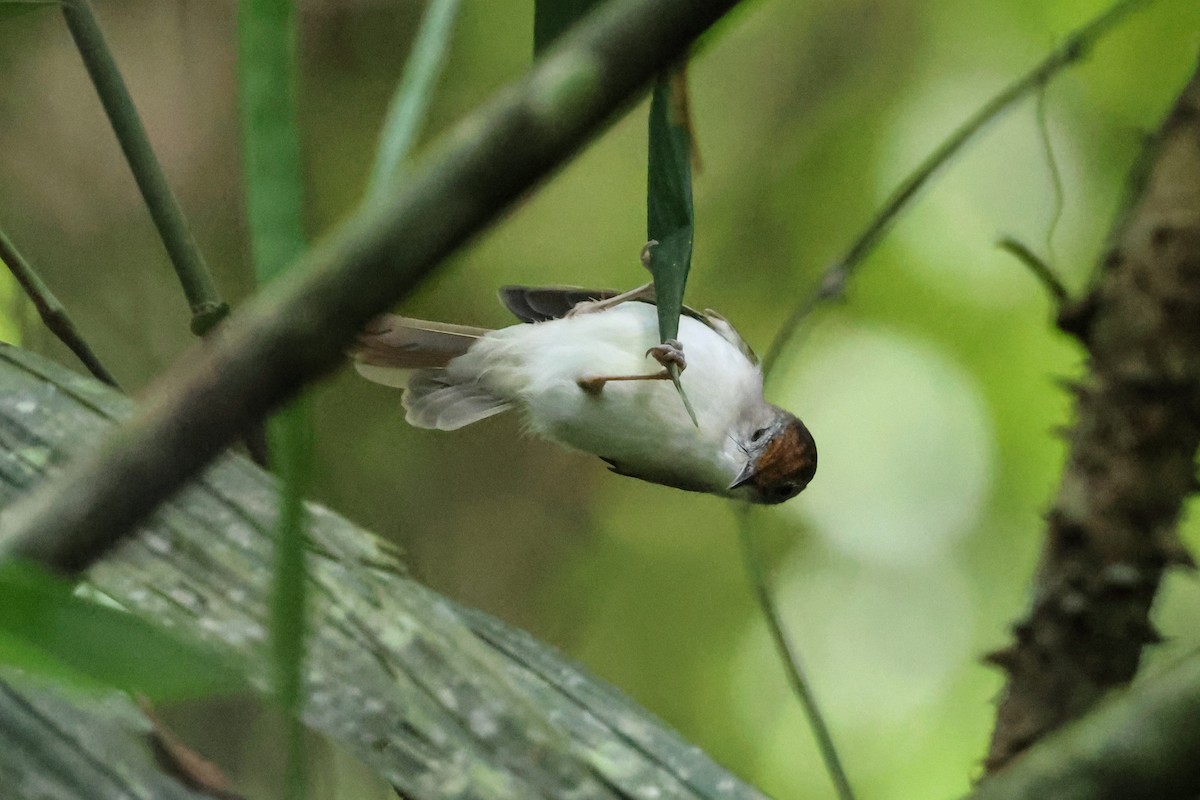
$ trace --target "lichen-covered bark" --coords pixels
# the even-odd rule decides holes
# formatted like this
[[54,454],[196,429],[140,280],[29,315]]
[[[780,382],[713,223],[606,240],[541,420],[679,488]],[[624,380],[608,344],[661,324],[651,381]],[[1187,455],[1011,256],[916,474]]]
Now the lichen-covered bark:
[[[305,670],[307,725],[337,740],[410,798],[724,798],[743,800],[761,797],[639,708],[547,648],[478,613],[463,610],[406,577],[392,552],[380,541],[324,508],[310,505],[312,627]],[[166,505],[86,577],[93,586],[132,611],[208,643],[242,662],[256,686],[266,692],[268,671],[266,631],[276,493],[272,479],[243,458],[226,456]],[[63,463],[71,451],[89,445],[132,409],[130,403],[96,382],[10,347],[0,347],[0,511]],[[0,703],[0,753],[13,744]]]
[[989,773],[1002,768],[1040,737],[1088,711],[1109,690],[1126,685],[1135,675],[1144,646],[1158,639],[1148,616],[1165,567],[1193,564],[1176,533],[1181,506],[1194,487],[1194,464],[1200,437],[1200,75],[1196,74],[1159,131],[1135,200],[1115,234],[1095,286],[1083,301],[1065,310],[1059,323],[1086,345],[1090,374],[1074,388],[1077,400],[1068,460],[1052,511],[1028,614],[1014,626],[1015,643],[988,656],[1009,675],[997,708],[997,721],[986,764]]

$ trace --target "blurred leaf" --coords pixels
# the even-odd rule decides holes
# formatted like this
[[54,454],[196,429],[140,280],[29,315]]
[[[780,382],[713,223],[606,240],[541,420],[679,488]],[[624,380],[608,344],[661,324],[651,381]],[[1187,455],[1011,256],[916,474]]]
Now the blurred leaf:
[[[239,89],[248,216],[255,273],[260,284],[268,283],[286,271],[306,249],[303,221],[303,175],[295,96],[296,31],[293,3],[279,0],[245,0],[238,4]],[[305,510],[302,501],[310,481],[312,457],[312,426],[309,405],[303,397],[281,411],[268,425],[271,461],[282,482],[272,597],[272,653],[276,696],[288,714],[286,796],[297,799],[306,795],[306,776],[300,713],[304,704],[302,679],[306,630]]]
[[[660,77],[654,88],[649,118],[649,153],[647,186],[648,238],[659,243],[650,250],[650,267],[656,292],[660,339],[664,341],[677,337],[694,236],[694,225],[691,171],[692,141],[687,104],[686,75],[680,70]],[[697,420],[679,381],[678,372],[673,367],[672,377],[693,423]]]
[[378,197],[386,192],[409,153],[426,116],[434,88],[441,73],[461,0],[431,0],[416,37],[415,42],[392,100],[382,130],[368,189],[369,197]]
[[559,36],[601,1],[599,0],[536,0],[535,5],[534,36],[534,51],[535,57],[539,55]]
[[74,596],[72,585],[26,563],[6,562],[0,566],[0,663],[90,691],[113,687],[159,700],[180,699],[242,689],[245,685],[238,671],[211,651],[175,638],[141,618]]
[[0,20],[14,17],[37,10],[43,7],[55,6],[59,5],[60,0],[0,0]]
[[295,88],[292,77],[294,29],[292,3],[275,0],[246,0],[238,4],[239,68],[239,106],[242,118],[243,158],[249,229],[254,268],[259,283],[264,284],[283,272],[307,248],[303,226],[303,191],[300,142],[296,120]]

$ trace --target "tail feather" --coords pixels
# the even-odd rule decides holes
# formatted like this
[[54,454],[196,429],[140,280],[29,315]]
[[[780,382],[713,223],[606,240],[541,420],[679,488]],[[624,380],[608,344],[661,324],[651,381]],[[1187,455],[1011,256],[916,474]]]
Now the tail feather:
[[[356,364],[365,366],[401,369],[420,369],[446,366],[452,359],[465,353],[477,339],[490,331],[482,328],[424,321],[395,315],[385,315],[375,319],[360,335],[353,353]],[[369,374],[364,376],[375,381]]]
[[357,346],[352,353],[357,371],[367,379],[384,385],[406,389],[402,400],[409,424],[423,428],[454,430],[512,408],[511,403],[490,393],[471,378],[452,377],[445,367],[454,359],[464,354],[481,337],[490,332],[486,329],[419,320],[386,314],[374,320],[359,337]]
[[475,382],[456,383],[442,370],[419,370],[412,374],[402,401],[407,412],[405,421],[416,427],[443,430],[455,430],[511,409],[513,404],[490,393]]

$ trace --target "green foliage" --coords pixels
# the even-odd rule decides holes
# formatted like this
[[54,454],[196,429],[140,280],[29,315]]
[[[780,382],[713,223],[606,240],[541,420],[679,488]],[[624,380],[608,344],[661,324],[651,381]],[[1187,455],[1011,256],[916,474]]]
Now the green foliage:
[[71,584],[54,577],[32,565],[15,562],[0,563],[0,663],[92,692],[110,687],[144,695],[153,700],[180,699],[243,689],[244,683],[237,669],[206,649],[177,639],[142,618],[74,596]]
[[[649,117],[649,135],[647,185],[647,238],[658,243],[651,248],[649,267],[655,284],[660,337],[664,341],[677,337],[685,289],[690,266],[694,234],[694,214],[692,192],[691,159],[692,147],[685,73],[681,71],[660,77],[654,88]],[[678,371],[672,366],[672,378],[689,415],[696,424],[696,417],[679,380]]]
[[303,225],[303,191],[300,142],[296,119],[295,89],[292,78],[295,36],[292,3],[273,0],[249,0],[238,5],[239,83],[247,209],[254,268],[259,283],[264,284],[283,272],[305,250],[306,242]]
[[[239,4],[238,22],[240,99],[247,202],[254,267],[260,286],[282,275],[305,249],[301,152],[295,100],[295,28],[293,3],[274,0],[248,0]],[[303,671],[306,609],[305,518],[303,499],[309,486],[312,468],[312,421],[307,401],[302,398],[281,411],[267,426],[271,461],[282,481],[272,600],[272,647],[275,690],[279,702],[288,713],[286,797],[304,797],[306,784],[302,729],[298,718],[303,706]]]
[[654,278],[658,308],[660,335],[663,340],[677,336],[685,288],[690,265],[694,233],[694,219],[691,177],[691,138],[687,118],[684,77],[680,74],[675,77],[664,76],[655,84],[649,117],[649,142],[647,207],[648,239],[659,242],[651,250],[650,269]]

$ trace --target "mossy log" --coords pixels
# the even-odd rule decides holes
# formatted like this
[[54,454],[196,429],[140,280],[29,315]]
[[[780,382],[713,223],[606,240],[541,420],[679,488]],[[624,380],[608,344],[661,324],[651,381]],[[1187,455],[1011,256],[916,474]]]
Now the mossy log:
[[[408,798],[755,798],[762,797],[638,706],[547,647],[494,619],[460,607],[406,576],[395,549],[326,508],[311,504],[311,628],[305,674],[305,724],[348,749]],[[226,653],[243,665],[257,691],[268,692],[268,598],[277,488],[273,478],[239,455],[227,454],[158,511],[139,531],[86,573],[88,583],[126,609]],[[64,703],[11,685],[0,685],[0,786],[20,788],[20,798],[192,797],[186,789],[160,773],[137,741],[147,733],[143,726]],[[0,510],[62,465],[70,454],[95,443],[112,424],[133,412],[132,403],[111,389],[23,350],[0,345]]]

